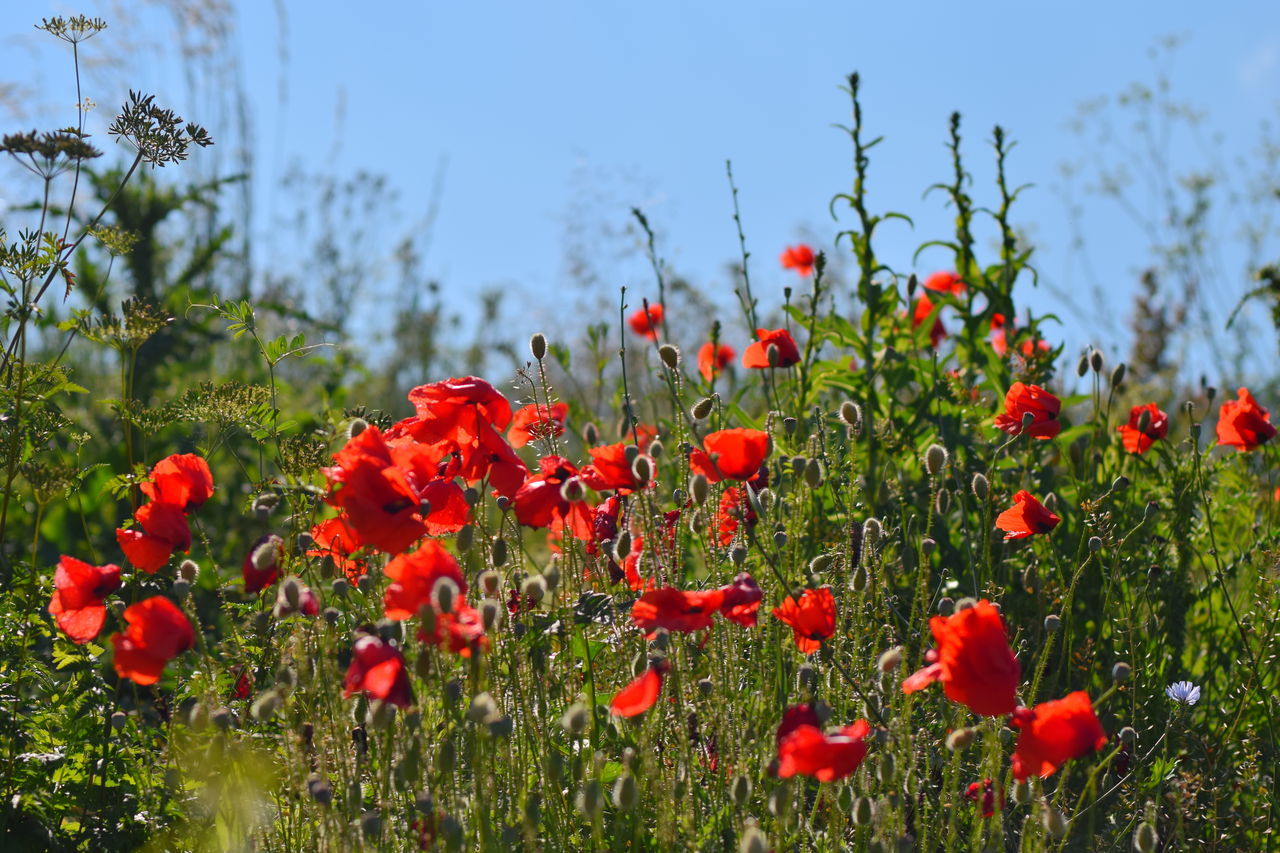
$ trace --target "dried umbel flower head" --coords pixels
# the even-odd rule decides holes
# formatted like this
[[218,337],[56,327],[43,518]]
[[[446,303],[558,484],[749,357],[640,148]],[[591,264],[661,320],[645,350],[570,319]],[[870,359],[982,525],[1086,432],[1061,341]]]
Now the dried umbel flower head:
[[186,123],[171,110],[155,105],[153,95],[144,95],[130,90],[128,101],[108,129],[108,134],[126,139],[135,146],[140,160],[160,167],[185,160],[190,146],[208,147],[214,142],[205,129],[193,123]]

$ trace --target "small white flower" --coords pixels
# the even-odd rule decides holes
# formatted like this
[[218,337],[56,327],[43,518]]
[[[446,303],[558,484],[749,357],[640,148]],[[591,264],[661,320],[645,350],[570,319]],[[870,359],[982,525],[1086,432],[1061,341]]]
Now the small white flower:
[[1172,700],[1180,704],[1189,705],[1193,705],[1197,703],[1201,694],[1200,688],[1191,682],[1187,681],[1179,681],[1170,685],[1165,691],[1167,696]]

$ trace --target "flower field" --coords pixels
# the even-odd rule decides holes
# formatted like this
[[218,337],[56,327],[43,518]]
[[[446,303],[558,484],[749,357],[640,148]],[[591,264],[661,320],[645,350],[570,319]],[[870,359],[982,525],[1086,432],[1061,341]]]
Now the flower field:
[[[1010,142],[995,128],[996,185],[974,189],[965,170],[958,116],[951,124],[952,183],[940,185],[957,230],[931,238],[954,259],[943,271],[877,255],[876,230],[898,216],[867,209],[872,147],[855,75],[847,80],[853,165],[826,250],[747,234],[733,200],[742,244],[731,313],[702,317],[685,308],[648,231],[654,279],[622,288],[615,313],[568,341],[527,328],[517,364],[483,375],[419,375],[390,412],[361,398],[364,373],[292,328],[282,311],[192,287],[113,305],[89,290],[106,256],[130,258],[129,221],[108,204],[84,222],[46,192],[39,227],[5,235],[1,476],[0,831],[12,850],[976,850],[1266,850],[1276,845],[1280,515],[1275,433],[1264,388],[1164,387],[1096,349],[1067,354],[1019,301],[1035,279],[1031,250],[1014,234]],[[111,131],[134,159],[117,183],[200,154],[214,139],[133,92]],[[4,136],[2,150],[58,190],[102,153],[74,129]],[[45,21],[51,33],[79,45],[92,21]],[[201,336],[201,367],[160,343]],[[972,236],[980,220],[1000,237],[990,250]],[[785,293],[763,293],[760,280],[786,280]]]

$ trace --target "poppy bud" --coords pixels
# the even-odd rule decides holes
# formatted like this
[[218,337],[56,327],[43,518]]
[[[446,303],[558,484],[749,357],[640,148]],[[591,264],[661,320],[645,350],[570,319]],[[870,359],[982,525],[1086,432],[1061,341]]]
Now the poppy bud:
[[614,786],[611,799],[615,807],[621,812],[629,812],[635,807],[638,801],[638,787],[634,778],[631,774],[627,773],[620,776]]
[[861,826],[867,826],[871,824],[874,816],[874,809],[872,801],[869,797],[863,796],[855,800],[853,811],[853,819],[855,824]]
[[703,474],[694,474],[690,480],[690,493],[695,504],[701,507],[706,501],[709,494],[709,482]]
[[1136,738],[1136,731],[1130,726],[1125,726],[1120,729],[1118,733],[1118,739],[1125,744],[1131,744],[1135,742]]
[[818,488],[823,484],[825,477],[825,473],[824,468],[821,462],[815,459],[810,461],[805,471],[804,476],[805,482],[809,487],[814,489]]
[[745,562],[747,555],[747,549],[743,546],[739,545],[732,548],[729,553],[730,559],[735,567],[741,567]]
[[1026,805],[1030,803],[1032,799],[1032,788],[1031,783],[1027,780],[1020,780],[1014,782],[1013,789],[1013,798],[1015,802],[1021,805]]
[[352,419],[348,425],[347,436],[349,440],[355,438],[365,431],[370,424],[362,418],[357,417]]
[[883,672],[888,673],[894,671],[900,666],[903,656],[903,646],[894,646],[881,654],[878,659],[877,666]]
[[1088,547],[1091,552],[1097,552],[1101,550],[1104,544],[1102,538],[1093,535],[1088,541]]
[[188,559],[184,559],[180,564],[178,570],[178,576],[189,583],[194,583],[199,573],[199,566],[194,560]]
[[531,353],[536,361],[542,361],[546,354],[547,342],[544,334],[540,333],[536,333],[531,336],[529,344]]
[[477,694],[472,700],[466,715],[469,720],[475,723],[486,723],[498,716],[498,710],[495,700],[488,691]]
[[506,512],[510,507],[511,503],[511,499],[503,495],[499,495],[495,500],[495,504],[499,511]]
[[624,447],[624,458],[629,465],[634,465],[635,461],[640,455],[640,450],[638,446],[632,444]]
[[342,613],[335,607],[331,606],[325,608],[322,612],[322,616],[329,625],[336,625]]
[[783,418],[783,426],[784,432],[788,435],[794,434],[798,424],[798,422],[796,418],[790,416]]
[[1111,383],[1113,387],[1119,386],[1124,380],[1126,372],[1126,366],[1124,363],[1120,363],[1112,370]]
[[683,489],[675,488],[672,492],[672,502],[677,507],[685,507],[689,502],[687,493]]
[[868,574],[864,566],[858,566],[850,578],[850,587],[856,592],[860,592],[865,589],[868,582]]
[[290,576],[282,583],[280,593],[292,612],[299,611],[301,604],[302,586],[297,577]]
[[711,397],[704,397],[695,403],[691,409],[691,415],[694,420],[705,420],[710,414],[714,405],[714,399]]
[[502,581],[502,577],[501,573],[491,570],[487,570],[480,573],[478,580],[478,584],[483,591],[485,596],[491,598],[498,598]]
[[1137,427],[1138,432],[1142,433],[1146,433],[1150,427],[1152,416],[1150,410],[1144,408],[1141,412],[1138,422]]
[[622,562],[631,553],[632,547],[632,538],[629,531],[623,529],[615,539],[613,548],[615,559]]
[[221,730],[226,731],[233,725],[234,717],[231,711],[226,708],[219,708],[211,713],[210,720]]
[[812,573],[820,573],[828,570],[835,561],[835,555],[829,554],[821,554],[811,560],[809,564],[809,568]]
[[460,591],[455,581],[447,577],[441,577],[436,580],[431,592],[432,602],[436,610],[441,613],[452,613],[455,603]]
[[866,520],[863,525],[863,542],[869,549],[873,549],[878,542],[883,531],[883,527],[880,521],[876,517],[871,517]]
[[738,847],[739,853],[769,853],[769,842],[767,837],[759,827],[754,824],[747,826],[742,835]]
[[572,737],[578,737],[585,732],[590,722],[590,713],[586,705],[581,702],[576,702],[571,705],[560,719],[560,724]]
[[279,497],[272,493],[263,493],[256,498],[252,506],[252,511],[256,518],[260,520],[265,520],[269,517],[272,510],[278,505]]
[[776,344],[770,343],[766,349],[766,357],[769,368],[777,368],[781,359],[781,354],[779,349]]
[[494,540],[491,547],[491,562],[494,567],[500,567],[506,564],[508,555],[508,550],[506,541],[499,537]]
[[261,572],[268,572],[277,564],[284,541],[278,536],[271,534],[252,552],[251,559],[254,567]]
[[975,607],[977,603],[975,599],[971,597],[963,597],[955,603],[955,611],[958,612],[964,611]]
[[1047,833],[1054,838],[1060,838],[1065,835],[1068,827],[1068,820],[1062,813],[1055,808],[1047,805],[1041,815],[1042,824]]
[[836,803],[839,810],[845,813],[850,813],[854,805],[853,792],[852,786],[845,785],[840,787]]
[[332,594],[338,597],[344,597],[349,590],[350,584],[346,578],[341,577],[333,579],[331,586]]
[[971,480],[971,489],[975,497],[980,501],[986,501],[989,494],[989,482],[986,476],[980,473],[976,473]]
[[1056,633],[1061,627],[1061,617],[1055,614],[1048,614],[1044,620],[1044,628],[1047,633]]
[[780,549],[785,548],[788,541],[787,534],[783,531],[776,531],[773,536],[773,541],[775,546]]
[[1127,682],[1130,678],[1132,674],[1132,669],[1131,665],[1123,661],[1118,661],[1113,665],[1112,672],[1113,681],[1118,684]]
[[1101,351],[1094,349],[1090,354],[1090,366],[1095,373],[1102,373],[1104,366],[1104,359]]
[[1089,369],[1089,358],[1087,353],[1085,353],[1080,356],[1077,366],[1077,375],[1081,377],[1085,376]]
[[839,419],[847,425],[853,428],[855,433],[861,430],[862,419],[862,411],[860,407],[857,403],[850,401],[846,401],[841,405],[838,415]]
[[972,728],[965,727],[955,730],[948,734],[945,742],[947,749],[953,752],[963,750],[973,743],[976,736],[976,731]]
[[1134,835],[1133,840],[1133,846],[1137,853],[1153,853],[1158,843],[1159,838],[1153,825],[1147,822],[1143,822],[1139,826]]
[[643,487],[647,485],[652,475],[652,461],[648,455],[637,455],[632,465],[632,472],[639,486]]
[[878,777],[881,783],[887,786],[892,786],[896,778],[896,761],[892,753],[885,753],[881,757],[878,769]]
[[674,371],[678,366],[680,358],[680,354],[679,350],[676,346],[669,344],[664,344],[659,349],[659,356],[663,364],[669,369]]
[[281,703],[281,697],[276,690],[268,690],[260,695],[253,703],[250,709],[250,716],[256,721],[260,722],[270,719],[278,709]]
[[604,805],[600,782],[594,779],[588,781],[579,791],[575,798],[575,804],[578,810],[589,820],[594,821],[599,815]]
[[935,501],[935,509],[939,515],[944,515],[948,512],[950,503],[950,491],[945,488],[941,488],[938,492]]
[[564,481],[560,489],[560,495],[562,499],[570,503],[575,503],[584,500],[586,496],[586,489],[579,477],[570,477]]
[[699,693],[703,696],[709,696],[714,690],[714,684],[710,678],[698,679],[697,686]]
[[924,463],[926,470],[930,477],[936,477],[943,469],[947,464],[949,455],[946,449],[938,444],[931,444],[927,449],[924,458]]
[[535,606],[541,602],[547,593],[547,588],[545,579],[540,575],[535,575],[528,578],[522,583],[521,592],[522,598],[530,602]]
[[730,796],[731,800],[736,806],[740,807],[746,803],[750,797],[752,789],[752,784],[749,778],[742,774],[737,774],[732,779],[730,785]]
[[924,555],[928,557],[933,553],[936,548],[936,542],[933,538],[926,537],[921,542],[921,549]]
[[938,605],[939,614],[944,617],[949,617],[955,612],[956,606],[955,600],[948,596],[945,596],[939,600]]
[[501,738],[510,736],[514,728],[514,722],[510,716],[504,715],[488,721],[487,724],[490,736]]
[[1024,431],[1028,430],[1031,426],[1035,419],[1035,412],[1027,411],[1023,413],[1021,421],[1021,429]]
[[781,820],[785,820],[790,804],[790,798],[787,784],[783,783],[774,789],[770,794],[767,801],[767,806],[770,813]]
[[191,585],[189,581],[181,578],[177,578],[172,582],[171,591],[174,597],[180,600],[184,599],[190,591]]
[[561,581],[561,572],[558,566],[558,560],[554,557],[542,571],[542,576],[546,582],[549,591],[553,591],[558,588]]
[[1149,520],[1155,516],[1159,510],[1159,504],[1155,501],[1148,501],[1144,510],[1144,516],[1143,520],[1145,521]]
[[117,710],[110,716],[110,724],[113,729],[117,730],[121,730],[127,725],[128,717],[123,711]]

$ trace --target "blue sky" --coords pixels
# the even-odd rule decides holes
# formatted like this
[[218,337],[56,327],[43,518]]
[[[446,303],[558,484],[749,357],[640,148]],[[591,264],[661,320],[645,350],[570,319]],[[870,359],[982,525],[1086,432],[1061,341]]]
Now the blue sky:
[[[848,71],[862,72],[867,129],[885,138],[872,161],[871,206],[909,213],[917,227],[886,226],[879,252],[894,268],[908,270],[917,244],[949,233],[950,215],[937,194],[921,198],[928,185],[947,178],[946,129],[950,111],[961,111],[976,202],[992,202],[989,131],[1001,123],[1019,144],[1009,164],[1014,181],[1034,183],[1016,217],[1038,246],[1045,288],[1023,291],[1024,302],[1038,312],[1060,309],[1073,328],[1060,294],[1070,294],[1087,316],[1113,319],[1061,334],[1074,346],[1121,331],[1135,274],[1149,262],[1148,241],[1113,204],[1081,195],[1092,277],[1072,250],[1059,166],[1097,153],[1067,127],[1079,104],[1155,76],[1149,49],[1164,35],[1184,38],[1168,68],[1176,96],[1208,109],[1205,139],[1221,134],[1225,159],[1257,144],[1259,123],[1276,116],[1280,79],[1280,16],[1272,3],[1256,2],[1134,4],[653,2],[647,3],[354,3],[323,0],[183,0],[189,14],[220,6],[251,108],[261,232],[290,205],[274,181],[291,165],[347,175],[361,169],[385,174],[402,199],[395,226],[403,230],[424,217],[440,164],[445,182],[424,266],[450,291],[464,296],[488,285],[505,285],[531,296],[517,335],[563,322],[563,305],[550,297],[566,284],[565,223],[586,198],[603,225],[622,228],[630,205],[641,206],[660,230],[660,250],[675,270],[728,296],[724,265],[738,254],[723,163],[733,160],[759,293],[776,300],[788,279],[775,265],[779,249],[806,233],[827,249],[838,227],[827,214],[827,201],[851,181],[848,139],[831,125],[848,120],[848,99],[838,88]],[[137,20],[99,36],[104,52],[131,38],[153,49],[132,49],[115,73],[195,119],[209,100],[179,73],[172,49],[155,50],[173,29],[172,16],[160,5],[126,7]],[[34,39],[26,20],[72,10],[62,3],[24,1],[25,16],[10,9],[0,27],[4,56],[31,56],[35,67],[0,59],[0,81],[38,74],[46,91],[66,73],[57,45]],[[652,289],[642,258],[619,256],[617,239],[601,245],[600,271],[609,284]],[[1175,163],[1201,157],[1189,138],[1170,142]],[[115,105],[121,92],[87,92],[106,107]],[[926,254],[917,270],[927,274],[947,259]],[[111,18],[112,3],[98,2],[85,9]],[[1237,271],[1240,259],[1227,251],[1224,267]],[[1104,305],[1094,303],[1092,285],[1104,288]],[[1244,289],[1242,275],[1219,285]],[[271,260],[293,263],[281,247]]]

